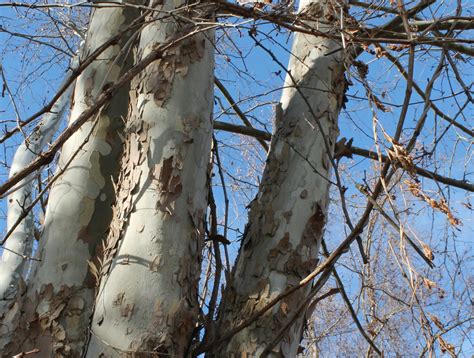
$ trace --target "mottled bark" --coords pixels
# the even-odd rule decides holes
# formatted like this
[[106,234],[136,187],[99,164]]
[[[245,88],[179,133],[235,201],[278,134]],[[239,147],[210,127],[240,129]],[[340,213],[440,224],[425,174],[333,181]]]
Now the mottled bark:
[[[35,184],[34,175],[30,175],[18,183],[17,187],[8,197],[7,233],[4,239],[2,256],[0,262],[0,314],[2,318],[0,346],[4,345],[8,340],[7,332],[13,329],[12,321],[4,318],[8,311],[11,304],[15,302],[18,290],[25,285],[26,277],[30,268],[31,258],[34,240],[34,220],[33,211],[29,209],[32,204],[32,194]],[[44,115],[41,122],[35,130],[17,149],[11,164],[10,177],[32,162],[52,138],[59,126],[65,110],[69,102],[73,85],[70,85],[53,106],[50,113]],[[76,57],[70,67],[77,67],[77,61]],[[72,70],[68,70],[66,80],[71,74]]]
[[[38,354],[30,354],[31,357],[67,356],[78,357],[89,334],[88,328],[94,300],[95,281],[88,268],[88,262],[94,255],[99,244],[105,237],[112,214],[111,205],[114,199],[113,178],[118,171],[119,154],[122,146],[120,136],[124,118],[127,112],[128,89],[123,89],[106,107],[91,120],[84,124],[63,146],[57,168],[58,173],[62,172],[61,176],[54,184],[50,193],[43,231],[39,245],[39,263],[25,292],[20,293],[7,316],[16,327],[8,345],[1,351],[4,357],[33,349],[39,349]],[[126,44],[132,32],[126,32],[119,41],[104,52],[76,80],[70,123],[74,122],[77,117],[93,103],[95,98],[105,86],[115,82],[129,65]],[[138,15],[138,10],[128,7],[104,8],[94,9],[81,59],[85,57],[109,39],[127,28]]]
[[[198,314],[197,293],[200,268],[200,254],[203,237],[203,222],[207,201],[208,172],[212,127],[211,119],[213,98],[213,46],[208,39],[213,33],[206,32],[193,35],[150,65],[132,81],[129,113],[126,123],[125,145],[117,187],[117,195],[113,218],[102,261],[95,268],[101,280],[92,326],[92,334],[87,356],[93,358],[100,356],[115,357],[127,355],[146,357],[162,356],[183,357],[190,343]],[[190,33],[195,28],[188,22],[181,22],[156,12],[147,20],[153,20],[141,32],[137,52],[138,61],[157,46]],[[157,9],[171,10],[182,3],[167,1]]]
[[[268,158],[257,197],[251,204],[248,225],[233,275],[233,280],[226,289],[220,310],[216,332],[221,334],[234,327],[260,309],[287,288],[295,285],[315,268],[318,261],[319,246],[327,212],[330,169],[330,160],[338,132],[337,117],[343,103],[344,86],[344,53],[339,42],[325,38],[298,33],[295,37],[285,85],[281,100],[282,112],[277,118]],[[308,288],[297,291],[282,301],[257,321],[217,347],[209,356],[222,357],[244,354],[259,356],[274,339],[278,332],[295,313],[296,309],[308,292]],[[328,1],[300,1],[300,10],[320,20],[312,23],[318,30],[330,32],[335,22],[333,15],[340,13]],[[280,357],[295,357],[301,337],[303,322],[303,316],[295,321],[283,339],[272,351],[271,356]]]

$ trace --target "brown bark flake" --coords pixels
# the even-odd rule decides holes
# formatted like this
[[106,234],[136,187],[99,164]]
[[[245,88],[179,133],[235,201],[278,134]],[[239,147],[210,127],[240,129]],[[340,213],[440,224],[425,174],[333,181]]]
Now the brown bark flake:
[[290,241],[290,236],[288,232],[287,231],[281,240],[280,240],[275,248],[271,249],[269,253],[267,258],[271,267],[274,268],[275,264],[277,264],[282,260],[277,256],[281,255],[285,255],[289,253],[292,249],[292,245]]
[[[117,250],[118,244],[122,236],[130,214],[133,209],[133,199],[139,188],[142,171],[140,166],[145,160],[147,156],[149,145],[148,128],[150,126],[139,119],[136,113],[132,113],[127,124],[123,155],[121,162],[121,170],[119,174],[116,189],[116,201],[113,210],[113,215],[107,239],[103,242],[103,256],[94,259],[95,264],[90,262],[91,271],[96,271],[98,276],[101,277],[108,274],[113,259]],[[136,97],[136,93],[131,92],[131,97]],[[138,110],[134,107],[133,110]]]
[[315,242],[320,239],[325,222],[325,216],[319,203],[315,203],[314,214],[309,218],[304,231],[302,240],[301,244],[309,247],[313,247]]
[[315,268],[318,261],[316,258],[309,258],[303,257],[306,255],[301,254],[297,251],[293,251],[288,260],[285,264],[284,269],[286,273],[294,275],[300,279],[305,277]]
[[45,354],[50,354],[46,352],[53,352],[55,357],[69,357],[76,344],[75,339],[81,340],[80,332],[76,338],[73,334],[66,335],[66,330],[73,332],[81,325],[80,321],[85,305],[84,299],[80,297],[76,289],[63,285],[56,293],[52,284],[42,285],[40,292],[23,298],[17,297],[21,304],[22,309],[19,313],[19,323],[9,344],[5,347],[2,353],[2,357],[10,357],[22,351],[26,351],[37,349]]
[[198,35],[182,43],[180,47],[169,51],[160,59],[151,64],[143,75],[143,80],[145,93],[152,93],[155,103],[159,107],[163,107],[166,102],[170,97],[173,85],[175,75],[179,74],[184,77],[188,71],[189,65],[198,61],[203,57],[205,46],[205,40]]
[[174,215],[174,203],[181,193],[183,188],[182,185],[179,171],[176,167],[180,164],[172,155],[171,157],[164,159],[162,163],[155,166],[155,169],[153,175],[157,182],[157,187],[159,194],[159,200],[157,201],[156,208],[162,212],[170,215]]
[[132,343],[130,348],[138,352],[136,357],[159,357],[170,356],[169,351],[176,352],[182,352],[182,355],[176,356],[184,356],[183,347],[186,347],[189,342],[188,334],[194,326],[194,318],[197,313],[197,309],[190,307],[186,298],[182,298],[178,303],[174,304],[167,317],[163,317],[162,308],[163,303],[157,301],[155,305],[155,311],[156,317],[160,320],[166,320],[166,325],[170,328],[161,332],[154,332],[145,336],[139,341]]

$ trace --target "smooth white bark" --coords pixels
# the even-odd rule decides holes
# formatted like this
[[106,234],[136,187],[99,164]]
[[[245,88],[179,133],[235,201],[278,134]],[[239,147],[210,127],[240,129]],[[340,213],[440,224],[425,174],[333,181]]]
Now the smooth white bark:
[[[16,285],[16,281],[23,275],[23,267],[27,261],[22,257],[29,254],[28,247],[31,247],[33,239],[33,213],[29,212],[25,219],[19,224],[15,228],[3,247],[4,249],[0,263],[0,296],[4,298],[9,296],[8,292]],[[72,84],[63,94],[54,105],[49,113],[44,115],[36,130],[20,144],[15,153],[11,166],[10,173],[10,177],[14,175],[33,161],[51,139],[61,122],[62,116],[67,106],[71,92]],[[28,207],[31,203],[31,197],[34,186],[34,176],[32,174],[18,183],[18,189],[12,192],[8,197],[8,209],[7,232],[11,230],[16,223],[18,219],[24,215],[24,209]],[[72,72],[68,71],[67,78]]]
[[[88,262],[95,254],[95,250],[105,237],[112,213],[111,206],[114,196],[112,180],[118,171],[118,160],[122,145],[120,135],[127,109],[128,91],[125,87],[117,96],[90,121],[84,124],[63,146],[57,168],[60,177],[53,186],[50,192],[43,231],[38,250],[41,261],[37,266],[24,298],[18,298],[9,313],[15,327],[14,334],[3,354],[15,354],[35,348],[41,349],[38,357],[64,355],[79,356],[88,335],[88,327],[94,300],[95,281],[88,268]],[[117,43],[103,52],[77,79],[73,97],[73,104],[69,123],[73,123],[80,114],[92,104],[95,98],[105,86],[115,82],[129,65],[126,45],[130,36],[128,31]],[[138,10],[128,7],[106,7],[93,10],[82,58],[86,57],[105,42],[127,28],[138,15]]]
[[[231,283],[226,290],[221,306],[217,332],[221,334],[248,318],[289,287],[295,285],[316,267],[321,236],[327,212],[330,169],[330,160],[338,132],[337,117],[343,102],[344,84],[344,53],[339,42],[325,38],[298,33],[294,38],[293,48],[281,101],[283,114],[277,119],[268,158],[257,197],[251,204],[248,226]],[[245,354],[258,357],[275,338],[277,333],[291,318],[307,293],[308,289],[301,289],[282,301],[256,322],[238,333],[229,341],[222,344],[210,356],[221,357]],[[312,24],[319,30],[329,32],[333,26],[335,10],[329,2],[301,0],[299,12],[305,12],[321,20]],[[295,321],[290,330],[268,355],[277,357],[295,357],[301,337],[303,317]]]
[[[117,202],[114,208],[114,217],[105,249],[103,266],[99,268],[102,278],[92,324],[92,335],[87,357],[94,358],[102,354],[106,357],[118,357],[128,353],[138,356],[161,356],[184,357],[198,316],[197,290],[200,268],[200,254],[203,237],[203,220],[207,204],[208,174],[212,127],[211,119],[213,98],[213,47],[208,39],[213,33],[207,32],[194,35],[145,69],[132,83],[126,142],[118,186]],[[188,33],[194,28],[189,24],[167,17],[150,23],[141,31],[138,49],[138,59],[146,56],[153,47]],[[162,10],[170,10],[181,4],[165,1]]]

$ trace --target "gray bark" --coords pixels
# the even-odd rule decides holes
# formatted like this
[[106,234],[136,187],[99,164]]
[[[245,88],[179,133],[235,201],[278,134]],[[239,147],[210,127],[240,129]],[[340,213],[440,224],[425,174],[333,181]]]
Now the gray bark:
[[[213,97],[213,46],[209,39],[213,33],[207,32],[194,35],[150,65],[132,81],[129,113],[126,124],[125,145],[117,187],[117,196],[113,217],[102,260],[96,269],[101,278],[92,325],[92,335],[86,357],[117,357],[129,354],[142,357],[161,356],[182,357],[186,354],[198,316],[197,295],[200,266],[200,257],[203,240],[203,223],[207,202],[209,161],[211,144],[212,125],[211,121]],[[155,18],[141,32],[137,53],[138,61],[149,53],[154,47],[187,34],[194,28],[191,24],[154,12]],[[178,7],[181,3],[166,1],[159,9],[168,11]]]
[[[344,53],[339,42],[325,38],[298,33],[295,37],[284,90],[281,98],[282,114],[277,119],[266,165],[257,197],[250,205],[249,221],[232,278],[224,294],[219,314],[217,330],[221,335],[258,311],[286,289],[295,285],[316,267],[321,237],[327,213],[330,170],[330,161],[338,131],[337,118],[343,102],[344,88]],[[261,318],[216,348],[209,356],[225,357],[242,355],[259,356],[275,338],[277,333],[292,317],[308,292],[307,288],[297,291],[266,312]],[[300,1],[299,13],[305,12],[320,20],[311,24],[320,31],[330,32],[334,22],[334,15],[340,13],[328,1]],[[280,342],[276,344],[268,355],[278,357],[296,357],[301,336],[304,316],[300,315]]]
[[[17,293],[25,283],[27,274],[31,267],[30,263],[34,239],[34,216],[32,210],[27,209],[32,205],[32,193],[34,189],[34,175],[30,175],[18,183],[14,190],[8,197],[7,233],[4,240],[3,251],[0,262],[0,316],[6,315],[11,304],[15,301]],[[10,170],[10,177],[33,161],[51,139],[59,126],[70,97],[73,85],[70,85],[53,106],[48,114],[44,115],[40,123],[33,133],[20,144],[15,153]],[[2,320],[0,345],[3,346],[8,338],[7,332],[13,329],[11,320]],[[72,68],[77,68],[77,58],[72,60],[71,69],[67,72],[65,83],[72,72]]]
[[[63,146],[57,168],[60,177],[53,186],[50,193],[43,231],[38,250],[41,261],[32,275],[32,279],[25,292],[19,292],[5,319],[15,328],[2,352],[5,357],[33,349],[39,349],[39,353],[29,355],[38,357],[59,356],[79,356],[87,339],[90,316],[94,300],[95,279],[89,272],[88,261],[93,259],[97,247],[105,237],[112,213],[111,206],[114,196],[112,181],[118,170],[118,160],[121,149],[120,133],[127,108],[127,89],[125,88],[99,113],[90,121],[83,125]],[[73,99],[73,104],[69,123],[73,123],[78,116],[91,105],[105,86],[116,81],[129,65],[127,61],[128,53],[124,48],[130,36],[129,31],[114,45],[105,50],[77,79]],[[93,11],[82,58],[86,57],[109,39],[127,27],[138,14],[138,10],[128,7],[98,8]]]

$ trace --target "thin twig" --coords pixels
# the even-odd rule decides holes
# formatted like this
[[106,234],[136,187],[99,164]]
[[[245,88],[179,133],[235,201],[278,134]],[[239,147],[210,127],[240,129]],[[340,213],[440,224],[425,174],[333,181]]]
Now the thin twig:
[[[226,99],[231,106],[231,107],[237,115],[242,121],[248,129],[253,129],[253,127],[251,123],[247,118],[246,116],[239,107],[228,91],[218,78],[214,79],[215,84],[219,89]],[[269,147],[265,140],[258,138],[256,138],[258,142],[259,142],[266,152],[268,152]]]
[[398,231],[401,231],[402,238],[405,239],[430,267],[430,268],[434,268],[434,264],[415,243],[405,232],[404,230],[400,230],[401,228],[400,223],[396,223],[375,200],[372,199],[372,198],[365,188],[360,185],[356,185],[357,189],[368,198],[368,199],[387,221],[388,223]]
[[[332,273],[336,280],[341,293],[341,295],[346,305],[353,320],[359,331],[364,338],[369,344],[377,353],[380,356],[382,356],[382,353],[373,340],[367,333],[363,327],[359,319],[358,318],[356,313],[345,290],[344,285],[335,267],[334,266]],[[323,253],[326,257],[330,255],[326,245],[324,239],[322,239],[322,249]]]
[[58,137],[51,145],[49,150],[38,155],[38,158],[29,165],[7,180],[4,184],[0,186],[0,195],[2,195],[23,179],[32,173],[40,167],[50,163],[53,160],[56,153],[63,144],[93,115],[115,95],[123,86],[150,64],[163,56],[164,53],[180,44],[184,40],[195,35],[196,33],[206,31],[216,27],[216,24],[211,26],[197,29],[188,33],[177,39],[171,40],[167,43],[153,50],[142,60],[125,73],[114,85],[103,89],[102,93],[98,96],[96,101],[88,108],[62,133]]

